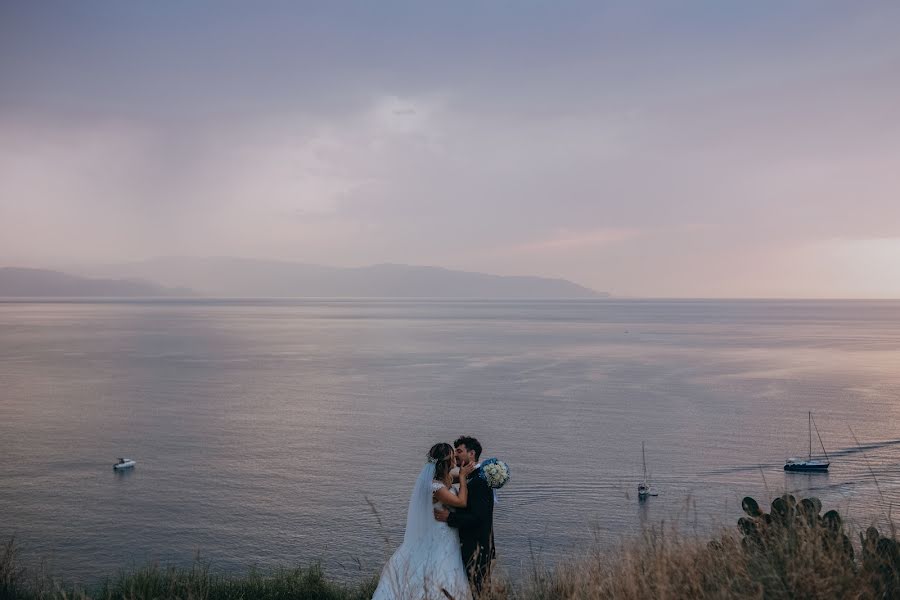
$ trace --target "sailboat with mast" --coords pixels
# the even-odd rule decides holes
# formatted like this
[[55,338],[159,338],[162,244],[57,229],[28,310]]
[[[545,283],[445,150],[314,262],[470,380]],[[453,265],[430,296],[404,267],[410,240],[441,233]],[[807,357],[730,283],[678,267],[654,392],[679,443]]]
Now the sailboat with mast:
[[642,451],[643,473],[642,479],[638,486],[638,496],[639,500],[643,500],[650,496],[658,496],[657,492],[653,489],[651,487],[649,483],[647,468],[646,464],[645,443],[642,441]]
[[[807,459],[795,458],[789,458],[784,465],[784,471],[801,472],[827,472],[830,465],[830,461],[817,428],[811,416],[811,410],[808,414],[809,430],[809,453]],[[820,458],[813,458],[812,453],[811,433],[813,428],[816,430],[817,436],[823,451],[824,459]]]

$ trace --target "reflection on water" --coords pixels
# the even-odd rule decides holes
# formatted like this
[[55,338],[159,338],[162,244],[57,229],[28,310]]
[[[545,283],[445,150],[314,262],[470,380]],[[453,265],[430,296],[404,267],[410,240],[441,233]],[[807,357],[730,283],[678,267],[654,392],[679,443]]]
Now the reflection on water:
[[132,476],[134,472],[133,467],[132,469],[113,469],[113,473],[115,478],[121,480]]
[[[0,303],[0,528],[0,536],[15,534],[32,559],[45,556],[57,573],[77,578],[99,577],[150,559],[188,565],[198,549],[217,569],[234,570],[321,561],[333,573],[351,580],[374,573],[402,536],[408,494],[428,446],[467,433],[481,438],[488,456],[499,456],[513,466],[513,479],[501,492],[496,516],[497,542],[503,566],[512,572],[529,562],[533,550],[550,563],[582,544],[614,545],[630,534],[665,519],[700,531],[736,522],[742,496],[753,495],[764,506],[783,491],[820,497],[827,508],[849,509],[855,522],[883,519],[886,505],[900,501],[900,431],[896,426],[900,392],[900,304],[891,302],[570,301],[566,302],[308,301]],[[806,411],[812,410],[833,464],[826,476],[782,472],[784,458],[807,451]],[[648,440],[652,484],[660,496],[637,501],[641,440]],[[135,469],[109,473],[113,461],[124,454],[139,461]]]
[[[785,472],[784,490],[798,497],[802,497],[817,496],[828,490],[832,490],[835,488],[829,484],[829,473],[799,473]],[[840,482],[838,486],[843,486],[846,482]]]
[[637,506],[637,511],[638,522],[641,528],[644,529],[657,523],[652,520],[650,497],[638,497]]

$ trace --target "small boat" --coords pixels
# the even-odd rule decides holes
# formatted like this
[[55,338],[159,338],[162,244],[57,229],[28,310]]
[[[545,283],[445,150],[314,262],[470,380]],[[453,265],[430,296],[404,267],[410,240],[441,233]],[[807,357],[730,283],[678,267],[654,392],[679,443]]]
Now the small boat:
[[643,500],[650,496],[656,496],[659,494],[650,486],[647,473],[645,449],[645,443],[642,442],[643,477],[638,486],[638,496],[639,500]]
[[129,458],[119,458],[117,463],[114,464],[113,467],[114,470],[118,470],[132,468],[136,465],[135,461]]
[[[811,410],[808,415],[809,429],[809,453],[807,459],[797,458],[788,458],[784,466],[784,470],[794,472],[827,472],[830,465],[829,459],[820,435],[811,416]],[[824,458],[813,458],[811,450],[811,433],[814,426],[823,451]]]

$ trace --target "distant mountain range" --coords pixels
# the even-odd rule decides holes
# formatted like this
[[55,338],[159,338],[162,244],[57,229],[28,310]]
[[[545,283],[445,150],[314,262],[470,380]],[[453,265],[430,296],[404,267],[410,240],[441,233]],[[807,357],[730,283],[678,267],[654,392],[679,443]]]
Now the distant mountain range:
[[214,258],[163,257],[140,262],[110,265],[73,267],[66,270],[78,275],[31,269],[0,269],[0,296],[133,296],[278,297],[413,297],[511,299],[600,298],[608,296],[566,280],[524,276],[500,276],[428,267],[388,264],[357,268],[340,268],[279,261],[219,257]]
[[131,280],[84,278],[50,270],[21,268],[0,268],[0,297],[119,297],[167,297],[193,295],[190,290],[167,288],[150,282]]

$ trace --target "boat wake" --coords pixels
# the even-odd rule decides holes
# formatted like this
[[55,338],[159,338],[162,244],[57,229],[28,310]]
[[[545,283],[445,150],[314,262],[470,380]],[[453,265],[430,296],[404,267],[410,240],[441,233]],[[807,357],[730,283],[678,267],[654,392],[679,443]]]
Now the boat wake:
[[900,439],[896,440],[890,440],[879,442],[874,442],[866,444],[862,444],[841,449],[832,452],[831,456],[845,456],[863,453],[869,451],[895,446],[900,446]]

